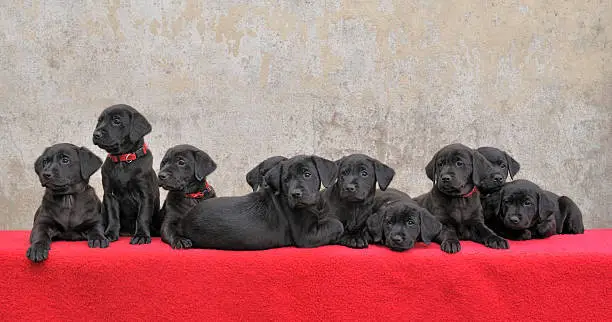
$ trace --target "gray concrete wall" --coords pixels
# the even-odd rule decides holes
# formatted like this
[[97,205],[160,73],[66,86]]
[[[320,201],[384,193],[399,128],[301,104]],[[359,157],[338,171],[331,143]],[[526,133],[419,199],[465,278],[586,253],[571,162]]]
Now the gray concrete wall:
[[[435,151],[446,144],[459,141],[471,146],[492,145],[506,149],[523,165],[518,177],[531,179],[548,189],[572,197],[584,211],[586,227],[612,227],[611,157],[612,61],[611,0],[593,1],[418,1],[312,1],[290,1],[154,1],[1,1],[0,6],[0,164],[3,170],[0,185],[0,229],[28,229],[43,192],[33,170],[34,159],[49,145],[62,141],[88,146],[103,158],[104,153],[90,142],[95,120],[102,109],[114,103],[129,103],[148,117],[154,129],[147,139],[154,152],[156,170],[165,150],[175,144],[191,143],[207,151],[220,165],[210,180],[220,195],[240,195],[248,191],[243,174],[266,156],[314,153],[333,159],[352,152],[365,152],[385,162],[398,171],[392,185],[416,196],[432,186],[422,170]],[[99,172],[90,180],[101,196],[102,191]]]

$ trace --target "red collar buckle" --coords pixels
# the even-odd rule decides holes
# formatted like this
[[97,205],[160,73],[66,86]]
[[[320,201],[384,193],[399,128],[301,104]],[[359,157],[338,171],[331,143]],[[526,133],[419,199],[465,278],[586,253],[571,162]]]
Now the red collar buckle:
[[141,150],[142,151],[141,156],[143,156],[147,154],[148,147],[146,143],[145,143],[142,148],[134,152],[118,155],[116,155],[108,154],[108,158],[112,160],[114,163],[123,162],[130,163],[138,158],[138,154]]

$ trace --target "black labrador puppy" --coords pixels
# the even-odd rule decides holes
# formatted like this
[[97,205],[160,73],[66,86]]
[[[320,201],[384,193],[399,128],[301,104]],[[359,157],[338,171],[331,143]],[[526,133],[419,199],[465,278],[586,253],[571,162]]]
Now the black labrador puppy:
[[175,223],[194,206],[204,200],[216,197],[213,187],[207,182],[206,177],[214,171],[217,166],[207,153],[191,145],[177,145],[167,150],[161,162],[160,169],[158,176],[160,186],[169,191],[160,212],[161,229],[159,223],[154,223],[154,227],[160,230],[162,240],[168,244],[175,239],[176,227],[169,223]]
[[331,161],[315,156],[305,156],[301,155],[281,162],[267,172],[265,179],[268,187],[241,197],[219,197],[203,201],[191,209],[177,224],[177,235],[170,243],[173,248],[204,248],[228,250],[260,250],[286,246],[313,247],[329,244],[341,235],[343,231],[342,224],[335,219],[327,217],[319,190],[321,185],[330,186],[336,175],[336,165]]
[[252,169],[246,174],[246,181],[250,185],[254,192],[261,188],[265,188],[266,184],[264,178],[266,173],[280,162],[288,159],[282,156],[273,156],[266,159],[260,163]]
[[395,189],[390,188],[385,191],[377,191],[374,202],[373,213],[367,220],[367,227],[371,242],[384,245],[395,251],[403,251],[414,247],[416,241],[421,241],[428,244],[437,237],[442,228],[442,224],[428,211],[420,206],[407,194]]
[[433,181],[433,186],[430,192],[420,196],[415,199],[420,205],[428,210],[444,225],[438,237],[442,250],[448,253],[455,253],[461,250],[459,240],[471,240],[485,245],[492,248],[507,249],[508,245],[506,240],[498,236],[489,228],[485,225],[479,192],[476,187],[490,170],[490,163],[479,153],[461,144],[452,144],[446,146],[437,152],[425,168],[428,178]]
[[481,147],[476,150],[488,160],[491,164],[490,171],[485,177],[481,179],[480,183],[477,187],[481,194],[481,202],[483,209],[483,213],[485,220],[485,224],[490,225],[490,219],[496,217],[496,211],[499,201],[500,190],[509,175],[512,180],[520,169],[520,164],[506,152],[493,147]]
[[146,118],[129,105],[120,104],[108,107],[101,113],[95,130],[93,134],[93,143],[109,153],[102,167],[102,181],[104,190],[103,203],[103,214],[108,223],[105,234],[112,241],[116,241],[120,235],[133,235],[130,244],[147,244],[151,242],[151,222],[159,216],[159,189],[156,175],[153,169],[153,156],[144,141],[144,136],[151,132],[152,128]]
[[353,154],[336,161],[338,168],[338,181],[322,193],[329,208],[330,215],[338,219],[344,226],[344,233],[336,243],[353,248],[364,248],[368,246],[367,230],[366,223],[367,219],[372,213],[377,181],[381,190],[385,190],[391,182],[395,174],[393,169],[379,161],[363,154]]
[[514,240],[524,240],[538,238],[545,238],[555,234],[580,234],[584,233],[582,214],[577,205],[569,198],[565,196],[559,196],[549,191],[544,190],[532,182],[521,179],[506,183],[501,190],[495,218],[495,224],[491,227],[501,235]]
[[108,248],[109,242],[104,235],[104,224],[101,212],[101,203],[94,190],[88,183],[90,176],[98,170],[102,163],[101,159],[86,148],[66,143],[62,143],[46,148],[42,155],[35,161],[35,171],[39,177],[41,185],[46,188],[41,205],[36,212],[30,238],[31,245],[26,254],[27,258],[34,262],[40,262],[47,259],[52,240],[88,240],[89,247],[96,248]]

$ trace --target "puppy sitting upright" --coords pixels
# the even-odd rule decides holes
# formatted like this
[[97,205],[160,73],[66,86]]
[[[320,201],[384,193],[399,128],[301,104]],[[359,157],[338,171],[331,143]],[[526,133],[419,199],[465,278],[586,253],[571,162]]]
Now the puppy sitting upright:
[[500,197],[496,209],[496,214],[492,228],[501,235],[514,240],[524,240],[536,238],[545,238],[555,234],[582,234],[584,230],[581,211],[571,199],[565,196],[559,196],[549,191],[544,190],[532,182],[525,180],[515,180],[504,185],[500,192]]
[[395,251],[403,251],[414,247],[416,241],[419,240],[427,244],[436,238],[442,228],[442,224],[425,209],[420,206],[407,194],[395,189],[388,189],[385,191],[377,191],[373,208],[373,213],[367,220],[368,232],[372,242],[382,244]]
[[485,224],[490,225],[490,219],[496,216],[496,211],[499,201],[499,192],[506,181],[508,174],[512,180],[520,169],[520,164],[506,152],[493,147],[481,147],[476,150],[488,160],[491,164],[490,170],[486,176],[482,179],[477,187],[481,195],[481,202],[483,209],[483,213],[485,220]]
[[339,220],[344,226],[344,233],[337,242],[342,245],[353,248],[364,248],[368,246],[366,230],[366,220],[372,213],[377,181],[381,190],[385,190],[393,179],[395,173],[393,169],[377,160],[362,154],[353,154],[336,161],[338,168],[338,181],[323,192],[323,196],[328,206],[331,215]]
[[265,179],[268,186],[244,196],[234,197],[219,197],[204,201],[193,207],[177,224],[177,235],[171,245],[174,248],[206,248],[230,250],[259,250],[286,246],[313,247],[329,244],[342,234],[343,230],[342,224],[337,220],[326,216],[319,190],[321,185],[329,187],[335,178],[337,169],[333,162],[316,156],[297,156],[277,164],[267,172]]
[[[206,177],[216,169],[216,163],[211,159],[207,153],[191,145],[178,145],[169,149],[165,154],[161,162],[159,175],[158,173],[160,187],[169,191],[160,212],[161,228],[161,237],[163,241],[171,245],[174,241],[176,233],[176,227],[170,223],[177,223],[185,213],[200,202],[204,200],[216,197],[215,191],[207,182]],[[159,224],[154,222],[154,225],[158,230]]]
[[52,240],[88,240],[89,247],[108,248],[109,242],[104,235],[104,225],[101,213],[101,203],[94,190],[88,183],[90,176],[95,173],[102,163],[101,159],[84,147],[80,148],[71,144],[63,143],[46,148],[42,155],[35,161],[35,171],[39,177],[42,186],[46,188],[42,203],[36,212],[30,238],[31,245],[26,254],[27,258],[34,262],[40,262],[47,259],[50,246]]
[[250,185],[254,192],[261,188],[265,188],[267,185],[264,180],[266,173],[280,162],[288,159],[282,156],[273,156],[266,159],[260,163],[252,169],[246,174],[246,181]]
[[429,179],[433,181],[433,186],[430,192],[420,196],[415,199],[419,204],[428,210],[444,225],[439,235],[439,240],[442,250],[448,253],[455,253],[461,250],[459,240],[471,240],[485,245],[488,247],[505,249],[509,247],[506,240],[496,235],[492,230],[485,226],[479,193],[476,187],[489,171],[490,163],[479,153],[461,144],[450,144],[439,150],[427,165],[425,170]]
[[112,241],[118,240],[120,233],[126,235],[133,235],[130,244],[147,244],[151,242],[151,228],[152,218],[159,216],[159,189],[156,175],[152,167],[153,157],[144,140],[144,136],[151,132],[152,128],[148,121],[137,111],[128,105],[120,104],[108,107],[101,113],[95,130],[93,134],[93,143],[109,153],[102,167],[102,181],[104,190],[103,203],[103,212],[108,224],[105,234]]

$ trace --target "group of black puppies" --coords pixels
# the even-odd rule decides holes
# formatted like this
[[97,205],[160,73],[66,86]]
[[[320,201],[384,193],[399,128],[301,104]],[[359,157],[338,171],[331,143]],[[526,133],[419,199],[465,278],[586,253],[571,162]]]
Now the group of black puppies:
[[[574,234],[583,233],[582,213],[570,198],[553,194],[526,180],[505,181],[509,175],[512,179],[520,169],[519,163],[503,151],[489,147],[472,149],[460,144],[451,144],[439,150],[425,168],[426,175],[434,182],[431,191],[415,198],[389,187],[395,174],[394,170],[380,161],[363,154],[352,154],[335,161],[312,155],[300,155],[289,158],[277,155],[264,160],[246,174],[246,181],[254,191],[244,196],[218,197],[206,179],[218,166],[207,153],[191,145],[176,145],[164,154],[157,176],[153,169],[153,157],[143,138],[153,129],[146,118],[131,106],[121,104],[106,108],[101,114],[93,133],[93,143],[108,153],[105,163],[87,148],[65,143],[49,146],[35,162],[35,170],[46,192],[35,216],[27,257],[36,263],[47,259],[52,240],[87,240],[89,247],[105,248],[122,236],[131,236],[130,244],[149,244],[152,236],[159,236],[174,249],[205,248],[232,250],[259,250],[286,246],[309,247],[336,244],[362,249],[370,244],[381,244],[397,251],[411,249],[417,241],[439,243],[443,252],[454,253],[461,250],[460,240],[471,240],[493,248],[508,248],[507,239],[520,240],[545,237],[563,233]],[[101,202],[89,182],[89,177],[101,167],[104,194]],[[169,191],[160,210],[159,186]]]

